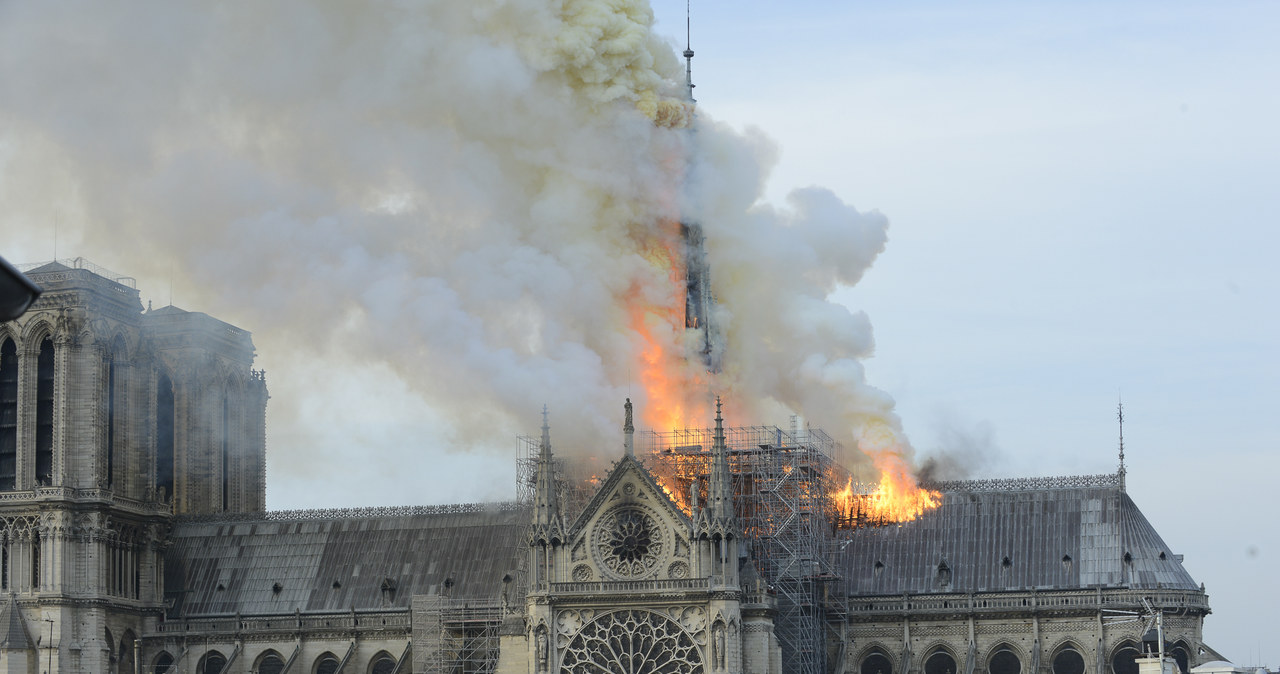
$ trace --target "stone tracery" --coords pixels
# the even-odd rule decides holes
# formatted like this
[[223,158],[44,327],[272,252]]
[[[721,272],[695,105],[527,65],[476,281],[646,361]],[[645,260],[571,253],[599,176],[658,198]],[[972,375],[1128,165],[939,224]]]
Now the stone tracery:
[[605,614],[585,626],[573,639],[565,650],[560,671],[564,674],[700,674],[704,671],[701,653],[693,638],[675,622],[660,614],[643,610],[623,610]]

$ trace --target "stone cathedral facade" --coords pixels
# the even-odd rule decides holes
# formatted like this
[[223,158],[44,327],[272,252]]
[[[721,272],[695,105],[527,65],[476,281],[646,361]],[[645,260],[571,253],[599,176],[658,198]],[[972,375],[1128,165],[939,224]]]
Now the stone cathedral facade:
[[[28,315],[0,329],[0,672],[267,674],[605,674],[1134,674],[1143,642],[1142,622],[1119,622],[1115,616],[1155,606],[1163,613],[1167,645],[1184,669],[1220,656],[1202,642],[1208,598],[1125,492],[1122,472],[1117,475],[944,484],[942,505],[909,523],[838,530],[813,512],[747,511],[739,471],[746,462],[774,457],[802,441],[770,427],[768,443],[726,430],[718,412],[704,446],[679,448],[702,460],[686,501],[660,487],[653,457],[637,451],[629,401],[622,416],[623,449],[607,475],[578,502],[566,498],[568,481],[545,418],[525,502],[264,512],[266,387],[249,333],[206,315],[174,308],[144,309],[132,281],[78,260],[28,270],[46,292]],[[783,539],[748,531],[776,515],[782,522],[818,517],[811,544],[781,567],[761,562]],[[756,504],[808,470],[798,463],[774,484],[754,484]]]

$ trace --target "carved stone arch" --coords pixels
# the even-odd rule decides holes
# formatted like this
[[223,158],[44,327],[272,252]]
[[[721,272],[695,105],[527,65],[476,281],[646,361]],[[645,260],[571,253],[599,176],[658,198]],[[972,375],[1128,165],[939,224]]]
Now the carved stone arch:
[[227,664],[227,656],[217,649],[209,649],[200,656],[195,672],[198,674],[222,674]]
[[[1084,674],[1089,671],[1088,661],[1085,657],[1087,651],[1079,641],[1069,636],[1064,636],[1052,644],[1047,650],[1049,656],[1047,662],[1051,674]],[[1068,656],[1068,652],[1074,652],[1078,657]]]
[[269,648],[261,653],[253,660],[252,671],[262,674],[280,674],[284,666],[284,657],[280,652]]
[[316,658],[312,666],[310,674],[336,674],[340,661],[334,653],[326,651]]
[[122,674],[132,674],[134,670],[135,655],[134,650],[135,643],[137,639],[136,634],[130,629],[126,629],[121,637],[116,659],[119,664],[119,669]]
[[1141,644],[1131,635],[1114,639],[1106,651],[1107,655],[1106,663],[1107,671],[1099,674],[1137,674],[1137,668],[1136,657],[1141,655]]
[[[920,650],[919,661],[914,669],[925,674],[951,674],[960,674],[962,660],[958,655],[954,644],[944,639],[935,639]],[[949,657],[949,666],[943,661]]]
[[983,659],[988,674],[1037,674],[1028,672],[1030,661],[1027,652],[1011,641],[1003,640],[989,647]]
[[57,341],[54,337],[55,333],[55,325],[48,317],[42,315],[31,321],[23,327],[19,345],[20,353],[31,355],[37,354],[42,341],[47,338],[55,342],[55,346]]
[[1169,655],[1175,659],[1182,674],[1188,674],[1191,666],[1192,658],[1192,654],[1196,652],[1185,638],[1178,637],[1170,647]]
[[110,671],[116,671],[117,655],[116,657],[117,646],[112,633],[108,627],[104,627],[104,635],[103,633],[104,645],[102,650],[106,652]]
[[174,662],[174,656],[166,651],[162,650],[154,656],[151,662],[151,672],[156,673],[167,672]]
[[16,323],[11,321],[10,322],[0,323],[0,344],[3,344],[6,339],[12,340],[16,348],[22,336],[21,330],[16,329]]
[[136,346],[130,338],[130,336],[125,330],[118,328],[110,333],[110,338],[104,342],[106,355],[121,362],[127,363],[132,361]]
[[391,653],[385,650],[382,650],[374,654],[370,660],[367,669],[367,674],[392,674],[397,666],[397,661]]
[[[856,654],[853,661],[855,666],[854,672],[861,674],[895,674],[901,670],[899,660],[894,654],[894,650],[884,643],[879,641],[872,641],[860,649]],[[875,658],[880,658],[887,664],[888,670],[884,669],[876,664]]]

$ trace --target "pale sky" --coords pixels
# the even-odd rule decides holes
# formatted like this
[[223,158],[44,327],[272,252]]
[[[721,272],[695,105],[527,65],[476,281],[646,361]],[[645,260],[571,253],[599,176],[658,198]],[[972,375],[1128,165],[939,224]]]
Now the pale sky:
[[[891,393],[916,448],[976,449],[978,477],[1113,473],[1117,460],[1116,401],[1123,396],[1129,493],[1208,593],[1215,612],[1206,620],[1206,641],[1239,664],[1280,665],[1280,527],[1274,519],[1280,440],[1275,410],[1280,407],[1280,277],[1275,258],[1280,241],[1280,54],[1280,2],[800,3],[741,2],[693,4],[694,91],[704,111],[736,125],[758,127],[778,144],[781,159],[770,182],[769,198],[780,201],[794,187],[815,184],[830,188],[861,210],[878,209],[890,219],[888,248],[857,287],[839,294],[840,300],[868,312],[876,334],[876,355],[866,363],[871,383]],[[684,2],[656,2],[659,29],[684,41]]]
[[[1280,665],[1279,527],[1272,518],[1280,436],[1272,411],[1280,407],[1280,273],[1272,259],[1279,246],[1280,2],[833,3],[697,2],[693,8],[694,79],[701,113],[773,143],[778,156],[763,197],[781,206],[792,189],[821,185],[858,209],[888,217],[888,245],[856,287],[837,290],[834,299],[868,316],[876,339],[866,378],[895,399],[906,433],[920,453],[960,456],[976,477],[1113,473],[1117,462],[1116,401],[1123,396],[1129,493],[1211,597],[1205,640],[1239,664]],[[313,213],[347,216],[320,187],[351,184],[386,163],[389,184],[406,175],[445,181],[461,165],[477,176],[491,168],[472,153],[436,153],[437,123],[440,100],[493,117],[485,120],[519,141],[519,101],[468,108],[489,88],[525,86],[507,57],[463,44],[433,52],[433,42],[456,36],[405,34],[413,23],[360,17],[346,32],[308,13],[308,3],[280,3],[249,22],[174,5],[95,13],[98,4],[0,4],[0,152],[0,252],[17,263],[51,259],[58,222],[58,257],[80,256],[137,278],[144,300],[207,312],[253,331],[272,396],[269,408],[268,504],[272,509],[474,501],[512,497],[513,428],[536,434],[543,396],[535,367],[509,380],[498,408],[528,408],[528,418],[462,419],[423,400],[421,372],[396,366],[413,360],[414,339],[389,329],[381,345],[402,359],[353,358],[343,329],[308,332],[306,303],[321,305],[331,296],[308,287],[310,271],[379,275],[420,242],[346,230]],[[657,32],[683,48],[685,3],[656,1]],[[253,252],[226,248],[201,218],[217,223],[225,211],[229,229],[253,243]],[[553,428],[563,434],[579,410],[553,397]],[[329,320],[341,326],[362,320],[360,311],[337,303]],[[374,307],[391,293],[379,285],[357,299]],[[491,427],[499,440],[468,438],[459,430]],[[413,98],[429,76],[450,84]],[[134,220],[171,223],[171,230],[130,226]],[[431,118],[426,132],[404,118]],[[744,422],[786,425],[783,418]]]

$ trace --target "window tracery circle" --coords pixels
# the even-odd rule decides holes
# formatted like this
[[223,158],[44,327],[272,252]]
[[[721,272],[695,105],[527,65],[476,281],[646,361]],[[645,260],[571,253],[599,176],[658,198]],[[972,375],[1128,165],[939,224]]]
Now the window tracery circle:
[[638,578],[648,575],[656,569],[664,554],[664,535],[655,518],[647,512],[638,508],[628,507],[612,511],[601,520],[597,528],[595,549],[601,564],[609,571],[624,578]]
[[704,671],[701,652],[691,636],[674,621],[657,613],[643,610],[623,610],[608,613],[587,624],[572,640],[564,651],[560,670],[562,674],[700,674]]

